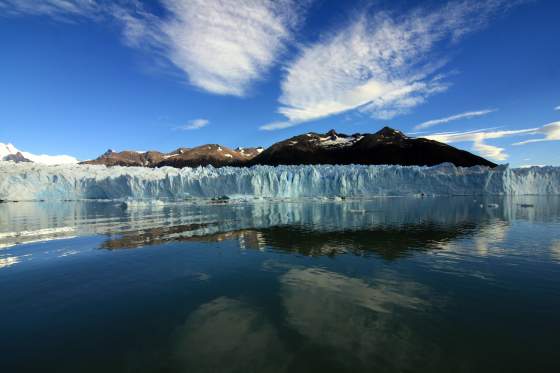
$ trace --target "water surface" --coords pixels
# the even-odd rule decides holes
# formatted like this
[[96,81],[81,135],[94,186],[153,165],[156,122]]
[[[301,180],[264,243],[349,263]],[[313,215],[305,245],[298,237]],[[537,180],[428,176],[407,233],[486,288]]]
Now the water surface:
[[124,207],[117,203],[0,203],[0,370],[4,372],[46,371],[51,372],[263,372],[331,371],[438,372],[559,371],[558,346],[560,303],[560,199],[540,197],[479,199],[471,198],[388,198],[359,201],[142,205]]

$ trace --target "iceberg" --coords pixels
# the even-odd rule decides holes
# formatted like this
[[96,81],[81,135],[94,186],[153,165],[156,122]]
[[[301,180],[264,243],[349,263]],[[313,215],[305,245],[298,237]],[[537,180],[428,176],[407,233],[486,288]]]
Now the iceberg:
[[538,167],[517,169],[501,166],[494,169],[480,166],[465,168],[447,164],[430,167],[383,165],[379,166],[352,165],[257,166],[246,168],[225,167],[221,168],[205,167],[178,169],[174,168],[112,167],[93,165],[43,165],[27,163],[0,162],[0,199],[5,201],[120,200],[159,200],[214,199],[222,196],[244,199],[359,198],[386,196],[525,195],[560,195],[560,167]]

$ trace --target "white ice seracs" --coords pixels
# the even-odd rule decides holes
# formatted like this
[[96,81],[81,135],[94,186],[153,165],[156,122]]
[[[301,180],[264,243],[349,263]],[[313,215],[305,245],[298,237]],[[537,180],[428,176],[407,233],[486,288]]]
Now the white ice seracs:
[[503,166],[492,169],[484,167],[462,168],[447,164],[432,167],[378,166],[351,165],[347,166],[257,166],[249,168],[222,168],[204,167],[179,169],[168,167],[156,169],[137,167],[115,167],[76,165],[47,166],[29,163],[0,162],[0,199],[11,201],[35,200],[126,199],[160,199],[213,198],[226,195],[232,198],[297,198],[350,197],[363,198],[379,196],[440,195],[560,195],[560,167],[513,169]]

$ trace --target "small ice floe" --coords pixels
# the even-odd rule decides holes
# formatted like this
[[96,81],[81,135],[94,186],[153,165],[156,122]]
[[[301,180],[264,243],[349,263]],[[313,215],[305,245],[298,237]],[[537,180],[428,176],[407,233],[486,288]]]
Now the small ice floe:
[[211,199],[211,203],[217,203],[219,204],[223,203],[227,203],[230,199],[231,198],[226,195],[222,195],[222,196],[215,197]]
[[350,209],[349,212],[359,214],[365,214],[366,212],[366,210],[360,209]]
[[488,203],[487,206],[489,208],[494,208],[492,209],[499,208],[499,204],[493,203]]
[[163,201],[159,200],[128,200],[121,203],[120,202],[120,207],[124,210],[131,208],[157,207],[161,207],[167,204]]

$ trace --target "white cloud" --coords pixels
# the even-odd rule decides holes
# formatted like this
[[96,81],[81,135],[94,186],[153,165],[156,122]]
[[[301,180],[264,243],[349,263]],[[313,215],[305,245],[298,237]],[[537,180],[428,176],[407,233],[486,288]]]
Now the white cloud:
[[556,109],[553,110],[557,111],[560,111],[560,105],[554,108]]
[[473,150],[485,157],[498,161],[503,161],[507,159],[508,155],[503,148],[496,146],[487,144],[486,140],[503,138],[507,137],[523,135],[535,135],[544,134],[545,138],[522,141],[511,145],[522,145],[534,142],[551,141],[560,140],[560,122],[554,122],[541,127],[516,130],[497,131],[492,129],[463,132],[456,132],[438,133],[430,135],[424,137],[429,139],[446,143],[469,142],[473,142]]
[[297,125],[298,123],[286,121],[279,121],[275,122],[272,122],[261,126],[260,129],[268,131],[282,129],[289,128]]
[[532,134],[541,134],[545,136],[544,138],[536,139],[532,139],[511,144],[517,146],[532,143],[550,141],[560,141],[560,120],[546,125],[540,128]]
[[253,83],[263,78],[282,53],[300,22],[308,1],[284,0],[161,0],[165,15],[161,17],[149,12],[143,4],[135,0],[112,2],[96,0],[0,0],[0,10],[12,15],[39,14],[59,18],[73,16],[96,17],[112,17],[123,24],[125,42],[130,46],[146,49],[166,59],[185,74],[192,85],[215,94],[245,96]]
[[542,167],[546,167],[546,165],[540,164],[523,164],[518,167],[520,168],[525,168]]
[[199,129],[205,127],[209,124],[209,120],[205,119],[196,119],[190,121],[185,125],[179,127],[176,129],[185,130],[194,130]]
[[5,15],[22,15],[26,14],[35,15],[43,15],[66,20],[68,15],[79,16],[85,16],[90,17],[100,11],[100,6],[97,1],[89,0],[43,0],[39,1],[35,0],[0,0],[0,11]]
[[296,5],[290,0],[277,1],[271,0],[246,0],[242,1],[204,0],[166,0],[165,4],[172,15],[169,19],[159,25],[160,31],[166,38],[169,59],[178,67],[187,73],[192,84],[212,93],[242,96],[246,94],[252,82],[259,80],[276,61],[285,44],[292,36],[292,30],[297,22]]
[[466,112],[450,116],[443,118],[426,121],[414,127],[415,130],[420,130],[429,128],[437,125],[449,123],[449,122],[464,119],[469,119],[486,115],[497,111],[497,109],[486,109],[488,110],[483,110]]
[[283,122],[264,125],[260,129],[272,129],[283,128],[356,109],[380,119],[389,119],[422,103],[429,97],[448,89],[449,83],[445,81],[445,75],[438,74],[448,61],[447,57],[435,54],[436,47],[455,42],[462,36],[485,25],[491,15],[510,6],[505,0],[497,0],[480,2],[467,0],[448,4],[435,10],[416,9],[404,15],[381,13],[371,17],[366,14],[358,16],[351,24],[319,42],[302,48],[298,57],[286,67],[286,73],[281,85],[282,92],[278,112],[286,118]]

